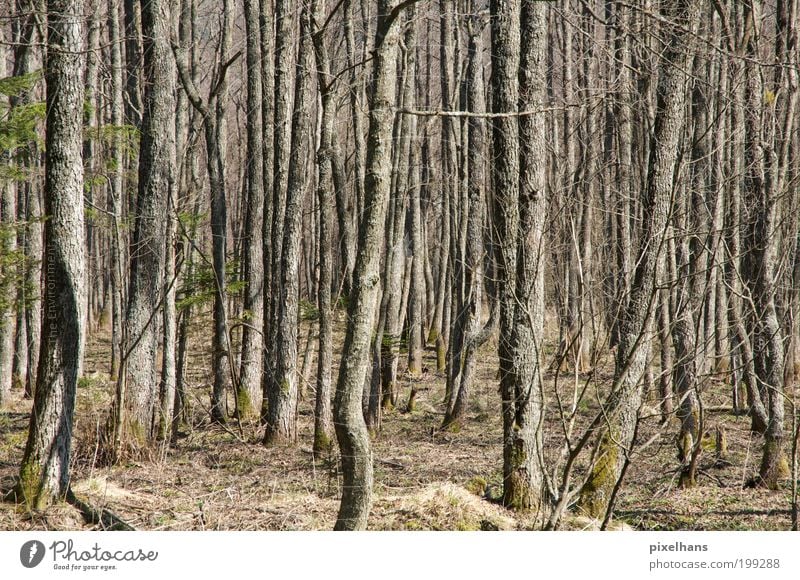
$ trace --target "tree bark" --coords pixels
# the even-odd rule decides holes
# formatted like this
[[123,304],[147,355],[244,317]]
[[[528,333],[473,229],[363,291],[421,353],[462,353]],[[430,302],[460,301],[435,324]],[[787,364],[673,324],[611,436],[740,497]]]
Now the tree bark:
[[[545,113],[524,116],[519,119],[520,159],[519,198],[519,231],[516,264],[515,298],[517,302],[511,348],[514,405],[512,429],[504,433],[504,504],[512,508],[538,511],[544,502],[543,492],[544,468],[543,441],[543,422],[544,404],[542,372],[543,330],[545,302],[544,297],[544,268],[545,262],[544,235],[547,201],[545,189],[546,160]],[[547,25],[546,4],[537,2],[524,2],[522,8],[520,78],[520,110],[533,110],[543,108],[546,98],[546,61]]]
[[332,388],[331,371],[333,355],[333,314],[332,310],[333,254],[332,228],[334,213],[333,171],[335,102],[334,80],[331,75],[327,47],[320,27],[325,17],[325,0],[312,0],[311,6],[312,22],[311,31],[313,40],[317,74],[317,81],[322,100],[322,114],[320,130],[320,144],[317,153],[318,176],[317,181],[317,197],[320,208],[319,231],[320,237],[318,298],[317,303],[319,314],[319,350],[317,367],[313,450],[315,454],[330,453],[333,445],[334,431],[331,402]]
[[348,323],[340,366],[334,403],[335,428],[342,459],[343,483],[342,498],[334,530],[365,530],[371,504],[373,472],[371,447],[362,411],[362,400],[364,379],[368,366],[379,284],[380,243],[385,225],[387,205],[390,197],[392,146],[391,141],[396,93],[396,70],[398,41],[397,2],[393,0],[379,0],[371,92],[369,128],[366,155],[365,190],[365,210],[359,225],[359,245],[353,279],[353,289],[348,305]]
[[45,223],[44,310],[41,347],[34,403],[26,446],[20,470],[18,497],[30,509],[41,509],[65,496],[69,487],[73,416],[78,378],[81,374],[85,331],[85,298],[82,134],[84,89],[82,81],[83,59],[83,0],[49,0],[47,4],[48,17],[46,70],[47,100],[45,211],[49,218]]
[[[466,237],[463,255],[458,255],[454,261],[455,277],[453,285],[456,317],[451,320],[452,328],[450,332],[451,367],[448,371],[448,391],[451,395],[443,423],[443,428],[458,431],[465,417],[471,384],[474,374],[477,350],[490,335],[491,327],[482,328],[484,236],[486,206],[485,202],[487,137],[486,120],[479,117],[471,117],[468,121],[468,135],[466,143],[467,167],[467,186],[461,209],[462,217],[466,225]],[[483,55],[481,38],[482,26],[478,21],[469,24],[468,64],[466,81],[467,99],[467,111],[478,113],[485,113],[486,107],[484,96]]]
[[164,277],[167,204],[174,186],[173,168],[175,163],[174,104],[175,74],[169,47],[170,5],[164,0],[152,0],[142,7],[142,25],[144,44],[144,75],[145,93],[140,145],[138,192],[135,211],[135,227],[130,250],[130,274],[125,326],[127,331],[125,347],[127,356],[123,360],[113,415],[114,428],[113,459],[123,456],[144,454],[153,443],[153,419],[158,386],[156,378],[156,365],[159,335],[157,320],[162,301],[162,285]]
[[242,332],[241,363],[237,384],[236,413],[241,420],[257,415],[261,405],[261,378],[263,357],[264,269],[263,251],[264,171],[263,146],[261,52],[261,31],[259,23],[259,0],[245,0],[247,83],[247,189],[243,243],[243,269],[246,286],[244,290],[243,317],[245,322]]
[[655,282],[661,278],[662,262],[660,258],[670,209],[680,145],[686,119],[687,90],[692,61],[692,40],[698,27],[699,9],[697,0],[672,0],[662,4],[662,15],[666,17],[667,49],[660,69],[655,128],[650,149],[647,189],[643,203],[644,221],[639,254],[631,289],[631,296],[620,327],[620,338],[615,363],[614,386],[602,413],[609,428],[603,435],[599,452],[588,480],[582,490],[578,507],[592,517],[605,517],[612,494],[623,474],[623,467],[633,447],[642,395],[642,381],[649,353],[649,338],[655,306]]
[[[291,148],[288,170],[288,184],[284,214],[280,219],[282,234],[279,287],[273,288],[272,295],[276,302],[277,314],[275,331],[277,340],[274,346],[277,356],[273,382],[268,392],[269,404],[264,441],[266,445],[285,443],[295,444],[297,435],[298,371],[298,324],[300,280],[299,273],[301,246],[302,207],[306,191],[305,185],[308,148],[310,140],[310,111],[312,104],[312,79],[313,47],[310,37],[310,8],[304,4],[301,15],[301,32],[299,56],[295,79],[294,113],[292,117]],[[280,211],[276,203],[275,211]]]

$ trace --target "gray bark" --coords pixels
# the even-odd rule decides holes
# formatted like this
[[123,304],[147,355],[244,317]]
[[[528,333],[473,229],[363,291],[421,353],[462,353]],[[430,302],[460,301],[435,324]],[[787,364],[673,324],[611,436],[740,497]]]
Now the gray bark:
[[334,144],[335,95],[326,44],[319,28],[325,17],[325,0],[312,0],[312,28],[318,85],[322,100],[322,114],[320,130],[320,142],[317,154],[318,175],[317,180],[317,197],[320,208],[319,213],[319,278],[317,304],[319,311],[319,344],[318,348],[313,451],[317,454],[330,453],[333,444],[334,432],[331,402],[332,390],[331,370],[333,355],[333,313],[332,309],[333,255],[332,227],[334,214],[333,169]]
[[36,390],[27,443],[20,470],[18,496],[29,509],[41,509],[65,496],[69,487],[73,416],[78,378],[81,373],[85,331],[85,307],[82,134],[84,86],[81,79],[84,61],[83,44],[83,0],[49,0],[47,4],[48,17],[46,74],[47,104],[45,211],[49,218],[45,223],[45,283],[43,327]]
[[157,392],[156,365],[159,336],[158,329],[158,312],[161,307],[165,262],[164,258],[166,230],[167,203],[174,185],[173,167],[175,162],[174,105],[175,75],[169,45],[170,5],[164,0],[152,0],[143,7],[142,18],[143,35],[145,39],[144,64],[145,93],[140,146],[138,189],[135,212],[135,226],[130,251],[130,274],[125,324],[127,333],[125,345],[127,357],[123,359],[113,416],[114,430],[113,455],[116,459],[126,454],[139,455],[154,443],[152,429]]
[[243,303],[245,324],[242,331],[241,364],[237,385],[236,412],[239,419],[252,417],[260,409],[261,379],[263,356],[263,324],[264,302],[263,240],[264,178],[261,64],[261,32],[259,22],[259,0],[245,0],[247,83],[247,189],[243,243],[243,271],[246,284]]
[[[517,509],[539,510],[544,502],[543,491],[544,468],[543,445],[543,423],[544,403],[542,369],[544,311],[545,307],[544,282],[544,231],[547,202],[545,191],[546,160],[545,114],[522,116],[519,121],[520,155],[519,199],[519,232],[516,263],[515,297],[517,301],[512,339],[514,412],[513,423],[509,432],[504,432],[504,504]],[[526,110],[542,109],[546,98],[546,55],[547,29],[546,4],[526,2],[522,5],[520,80],[520,109]]]
[[620,338],[615,363],[615,379],[609,399],[604,406],[602,424],[608,425],[601,442],[599,454],[581,494],[579,508],[593,517],[605,517],[612,494],[623,474],[623,468],[633,447],[642,395],[642,381],[649,354],[649,338],[655,306],[655,282],[661,278],[661,255],[672,197],[680,144],[686,120],[687,90],[692,61],[691,45],[699,21],[699,6],[697,0],[672,0],[662,5],[662,14],[667,17],[667,48],[659,75],[658,98],[655,127],[650,150],[647,188],[643,205],[644,221],[639,254],[631,289],[631,296],[620,327]]
[[[298,330],[302,209],[306,191],[306,166],[308,147],[310,140],[310,112],[312,105],[312,78],[313,48],[310,36],[310,15],[308,6],[303,6],[301,17],[301,34],[299,56],[296,73],[294,104],[291,133],[292,137],[288,169],[288,183],[284,211],[274,223],[281,223],[282,237],[278,292],[274,286],[272,295],[277,311],[276,325],[274,331],[277,341],[272,344],[277,356],[273,380],[268,391],[269,406],[264,441],[266,445],[282,443],[295,443],[297,438],[298,368]],[[275,212],[281,211],[276,203]]]
[[[466,230],[466,239],[463,248],[459,245],[459,254],[454,261],[455,279],[452,287],[455,294],[455,318],[451,320],[450,343],[452,354],[448,357],[451,363],[448,373],[448,391],[451,395],[443,423],[444,428],[458,430],[465,417],[472,380],[474,376],[477,350],[489,336],[491,328],[482,329],[484,237],[487,140],[486,120],[479,117],[472,117],[468,120],[466,188],[462,195],[461,211]],[[478,21],[469,23],[468,65],[466,82],[467,100],[467,111],[481,113],[487,111],[484,97],[483,58],[481,36],[483,25]]]
[[342,498],[335,526],[336,530],[365,530],[371,504],[373,472],[371,447],[362,411],[363,384],[370,358],[371,337],[375,319],[375,309],[379,288],[380,243],[385,225],[387,205],[390,197],[393,111],[396,95],[396,81],[395,74],[398,52],[397,3],[392,0],[379,0],[371,92],[369,128],[366,153],[365,196],[364,213],[359,224],[359,245],[353,279],[353,289],[348,306],[348,320],[334,403],[335,428],[342,459],[343,483]]
[[[503,442],[504,504],[523,509],[530,498],[512,475],[515,469],[516,386],[515,371],[514,331],[517,320],[517,265],[520,227],[519,204],[520,171],[519,156],[518,120],[513,117],[498,117],[492,117],[493,149],[494,220],[497,268],[500,335],[498,349],[500,368],[500,388],[503,422]],[[492,109],[494,113],[512,113],[517,111],[519,96],[517,75],[520,69],[520,0],[493,0],[491,4],[492,23],[491,36],[492,58]],[[521,502],[515,501],[519,489]]]

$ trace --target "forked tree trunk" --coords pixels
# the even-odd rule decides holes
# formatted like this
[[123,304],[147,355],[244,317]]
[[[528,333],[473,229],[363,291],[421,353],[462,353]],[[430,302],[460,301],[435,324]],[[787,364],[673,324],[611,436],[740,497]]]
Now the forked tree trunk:
[[171,52],[169,47],[170,4],[163,0],[153,0],[142,7],[142,26],[144,39],[144,73],[145,87],[144,110],[142,123],[135,227],[130,252],[130,274],[125,326],[127,334],[124,346],[127,357],[123,359],[112,416],[113,432],[113,460],[125,455],[146,454],[154,442],[153,420],[158,391],[156,362],[159,338],[158,327],[159,311],[162,305],[167,206],[174,184],[173,168],[175,163],[174,102],[175,77]]

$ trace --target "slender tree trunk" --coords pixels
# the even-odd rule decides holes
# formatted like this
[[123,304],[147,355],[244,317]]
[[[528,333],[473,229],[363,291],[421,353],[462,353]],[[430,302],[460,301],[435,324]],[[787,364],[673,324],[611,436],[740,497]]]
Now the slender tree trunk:
[[661,256],[670,209],[679,150],[685,123],[688,81],[691,73],[691,48],[699,18],[699,6],[697,0],[672,0],[661,5],[667,22],[689,23],[685,26],[664,24],[668,29],[667,48],[659,75],[658,100],[654,135],[650,151],[647,188],[643,205],[645,220],[641,237],[640,253],[632,285],[630,300],[620,327],[620,340],[616,356],[614,386],[600,419],[609,426],[601,441],[599,453],[588,480],[581,493],[579,508],[593,517],[603,517],[608,509],[612,494],[623,474],[623,466],[632,449],[642,398],[642,381],[649,354],[649,338],[655,306],[655,282],[661,278]]
[[370,358],[371,336],[374,329],[375,307],[379,289],[380,242],[385,223],[391,184],[391,140],[396,92],[396,71],[399,35],[397,17],[391,10],[397,5],[393,0],[379,0],[371,92],[369,131],[366,153],[365,194],[364,214],[359,224],[359,245],[353,279],[353,289],[348,305],[348,323],[343,350],[334,403],[335,428],[341,454],[343,477],[342,498],[335,526],[336,530],[365,530],[371,504],[373,475],[371,446],[362,411],[363,384]]
[[173,425],[176,384],[176,337],[177,333],[176,308],[176,291],[175,278],[177,274],[175,243],[177,227],[174,206],[174,199],[170,198],[167,202],[167,223],[165,241],[165,260],[164,285],[162,361],[159,395],[160,399],[160,411],[158,421],[158,440],[169,442],[172,438],[171,432]]
[[[442,427],[458,431],[465,417],[472,379],[474,375],[477,350],[489,336],[490,328],[481,329],[483,301],[483,279],[485,203],[487,143],[486,121],[479,117],[471,117],[468,122],[467,155],[467,196],[461,211],[466,224],[465,256],[457,256],[454,265],[456,274],[453,286],[456,304],[456,315],[452,322],[450,347],[453,351],[448,376],[450,399]],[[481,38],[482,27],[471,23],[469,31],[467,86],[467,108],[470,112],[483,113],[486,109],[484,96],[483,57]]]
[[216,76],[217,92],[215,98],[209,99],[209,114],[205,116],[205,132],[211,199],[212,261],[215,289],[213,313],[212,364],[214,376],[211,399],[211,418],[214,422],[225,423],[227,413],[225,392],[232,380],[236,385],[227,321],[228,298],[227,287],[228,197],[226,192],[227,128],[225,113],[228,98],[225,71],[230,52],[233,11],[232,0],[223,0],[222,7],[223,17],[219,53],[219,72]]
[[244,292],[243,316],[245,323],[242,331],[241,364],[237,385],[236,412],[240,419],[251,418],[260,410],[261,378],[263,355],[263,342],[262,338],[264,303],[263,239],[264,181],[262,116],[261,45],[259,18],[260,9],[258,0],[245,0],[247,84],[247,190],[243,244],[243,268],[246,286]]
[[[111,214],[111,231],[110,235],[111,263],[112,324],[110,378],[117,381],[122,356],[123,340],[123,306],[125,302],[124,281],[123,274],[126,262],[123,257],[124,246],[121,225],[123,219],[124,197],[124,138],[121,133],[117,133],[112,143],[111,154],[114,164],[114,171],[111,177],[108,192],[108,204]],[[123,82],[123,62],[122,58],[119,8],[115,0],[108,1],[111,66],[111,122],[119,132],[124,123]]]
[[268,338],[272,336],[271,314],[273,301],[272,294],[272,251],[271,247],[274,217],[273,204],[275,153],[272,145],[275,141],[275,77],[273,51],[275,32],[273,1],[269,0],[259,0],[260,4],[259,22],[261,33],[260,39],[262,76],[262,139],[267,146],[262,147],[263,161],[263,179],[264,205],[262,219],[263,303],[262,322],[262,341],[264,348],[262,352],[261,395],[260,420],[265,423],[268,409],[268,390],[271,383],[271,355],[266,348]]
[[143,118],[143,83],[143,71],[144,65],[143,61],[142,14],[143,5],[135,0],[123,0],[125,49],[126,65],[126,116],[129,123],[136,127],[141,127]]
[[280,282],[278,293],[273,287],[273,295],[278,313],[275,330],[277,341],[274,346],[277,351],[277,361],[274,380],[268,393],[269,407],[264,443],[270,445],[281,443],[295,443],[297,435],[298,369],[298,324],[300,280],[299,272],[301,245],[302,207],[306,191],[305,185],[308,147],[310,140],[310,111],[312,104],[312,78],[313,48],[310,36],[310,8],[304,4],[301,16],[301,33],[299,59],[297,64],[291,146],[288,170],[288,183],[285,210],[281,220],[283,237],[281,245]]
[[313,0],[311,9],[312,15],[312,33],[317,73],[317,81],[322,100],[322,114],[320,130],[320,144],[317,153],[318,176],[317,183],[317,197],[320,208],[319,232],[320,236],[318,296],[317,301],[319,313],[319,348],[316,384],[315,417],[313,450],[317,454],[330,453],[333,444],[334,432],[331,402],[332,388],[331,370],[333,355],[333,314],[332,310],[333,254],[332,228],[334,215],[333,174],[335,103],[335,95],[326,46],[320,27],[326,15],[325,0]]

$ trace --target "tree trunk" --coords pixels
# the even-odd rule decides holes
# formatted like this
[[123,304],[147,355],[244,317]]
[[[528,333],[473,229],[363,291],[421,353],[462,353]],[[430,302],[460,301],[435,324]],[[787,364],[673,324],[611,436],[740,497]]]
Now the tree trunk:
[[[498,350],[500,367],[500,386],[503,422],[503,446],[504,504],[520,508],[528,507],[531,497],[524,485],[526,480],[513,476],[520,458],[530,461],[523,448],[519,448],[519,455],[515,458],[516,398],[514,333],[516,323],[517,291],[516,287],[519,230],[519,192],[520,180],[518,121],[514,116],[497,116],[492,118],[493,148],[494,219],[497,268],[500,333]],[[494,113],[504,114],[517,112],[519,94],[517,77],[520,67],[520,0],[491,0],[492,24],[491,34],[492,52],[492,107]]]
[[[278,323],[282,306],[280,302],[282,270],[281,266],[284,222],[286,216],[287,188],[292,139],[292,95],[293,81],[292,68],[294,61],[294,25],[297,2],[293,0],[277,0],[274,7],[275,33],[273,123],[273,165],[272,170],[273,190],[264,194],[272,196],[271,212],[270,253],[269,282],[269,333],[265,339],[271,347],[266,349],[264,396],[262,404],[262,421],[269,423],[269,414],[276,412],[270,409],[274,397],[280,390],[277,367],[280,356],[277,346],[280,341]],[[264,172],[269,173],[268,167]]]
[[[512,508],[538,511],[543,503],[543,419],[544,403],[541,361],[543,348],[544,294],[544,231],[547,202],[545,187],[545,163],[546,155],[545,113],[526,115],[519,119],[520,159],[519,196],[519,232],[516,262],[515,298],[517,302],[511,348],[513,392],[513,423],[509,431],[504,433],[504,504]],[[526,2],[522,6],[520,80],[520,109],[525,110],[542,109],[546,100],[546,57],[547,27],[546,4]]]
[[65,496],[69,487],[73,416],[78,378],[81,374],[85,327],[85,299],[82,134],[84,89],[82,79],[84,58],[83,33],[83,0],[49,0],[47,4],[48,17],[46,74],[47,104],[45,211],[49,219],[45,222],[44,307],[40,363],[27,443],[20,470],[18,497],[30,509],[41,509]]
[[116,459],[129,454],[135,456],[146,452],[153,442],[153,419],[158,386],[156,379],[156,365],[158,345],[158,313],[161,306],[165,263],[164,259],[166,231],[167,203],[174,186],[173,168],[175,163],[174,108],[175,77],[169,45],[170,5],[164,0],[152,0],[142,7],[142,27],[144,39],[144,69],[145,93],[140,146],[138,189],[135,216],[135,227],[130,252],[130,275],[125,327],[127,332],[126,349],[127,357],[123,359],[121,372],[113,416],[114,432],[113,455]]
[[332,450],[334,433],[331,403],[332,387],[331,372],[333,353],[333,314],[332,310],[333,252],[332,228],[334,215],[333,174],[335,98],[326,45],[320,27],[325,17],[325,0],[313,0],[311,8],[312,14],[312,33],[317,73],[317,81],[322,100],[322,114],[320,130],[320,144],[317,153],[318,176],[317,183],[317,197],[320,208],[319,229],[320,246],[319,257],[319,277],[317,302],[319,313],[319,345],[318,349],[313,450],[315,454],[327,454]]
[[237,384],[236,413],[240,420],[256,416],[261,405],[261,377],[263,357],[263,341],[262,337],[264,305],[263,294],[264,289],[263,252],[262,236],[263,232],[264,187],[262,103],[261,58],[260,50],[261,46],[259,18],[259,0],[245,0],[247,87],[247,189],[243,243],[243,269],[245,281],[243,312],[244,324],[242,332],[241,363]]
[[[313,48],[310,37],[310,8],[304,5],[301,17],[301,33],[299,59],[297,63],[291,147],[288,170],[288,183],[285,210],[280,220],[282,234],[279,289],[273,287],[272,294],[278,313],[275,330],[277,341],[273,347],[277,352],[277,363],[274,369],[274,379],[268,392],[269,406],[264,442],[267,446],[280,443],[295,444],[297,435],[298,369],[298,329],[302,208],[306,190],[305,184],[308,148],[310,140],[310,111],[312,104],[312,78]],[[276,203],[275,211],[280,211]]]
[[[672,0],[662,5],[668,36],[668,47],[660,70],[655,128],[650,149],[647,188],[643,204],[644,220],[641,243],[629,301],[620,328],[620,340],[616,356],[614,385],[602,415],[608,427],[602,439],[599,453],[581,493],[579,508],[592,517],[605,517],[612,494],[623,474],[623,466],[632,449],[642,398],[642,381],[649,354],[649,338],[655,306],[655,282],[661,278],[662,261],[660,257],[669,215],[680,146],[685,123],[688,82],[691,74],[692,54],[691,46],[699,21],[699,8],[696,0]],[[673,24],[679,21],[689,25]]]
[[[471,117],[468,122],[468,135],[466,143],[467,167],[466,200],[463,195],[462,219],[466,224],[466,237],[463,256],[458,255],[454,261],[455,277],[453,288],[456,314],[450,331],[451,367],[448,372],[448,390],[451,394],[442,427],[458,431],[465,417],[471,384],[474,374],[477,350],[489,336],[489,328],[482,330],[484,236],[487,141],[486,121],[479,117]],[[478,23],[469,25],[468,65],[466,82],[467,108],[470,112],[484,113],[486,109],[484,96],[483,57],[481,37],[482,28]]]
[[380,282],[379,271],[381,234],[385,226],[387,205],[390,196],[392,147],[391,141],[396,93],[396,71],[399,34],[397,14],[391,12],[398,4],[393,0],[379,0],[372,81],[368,140],[366,154],[365,191],[365,210],[359,225],[359,245],[353,279],[353,289],[348,305],[348,320],[334,403],[335,428],[341,454],[343,477],[342,498],[335,526],[335,530],[362,530],[366,528],[372,494],[372,453],[362,410],[363,385],[370,358],[371,336],[374,329],[375,308]]

